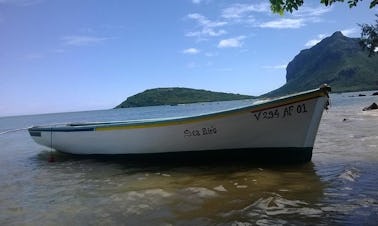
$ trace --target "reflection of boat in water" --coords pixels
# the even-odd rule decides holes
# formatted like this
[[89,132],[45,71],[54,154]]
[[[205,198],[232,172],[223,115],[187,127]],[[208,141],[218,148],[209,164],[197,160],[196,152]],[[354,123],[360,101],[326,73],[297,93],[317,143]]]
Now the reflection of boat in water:
[[[326,212],[322,210],[323,205],[319,205],[319,200],[323,200],[325,184],[316,173],[313,163],[301,164],[270,164],[226,164],[203,165],[199,167],[195,166],[166,168],[166,164],[161,164],[160,167],[146,167],[132,168],[142,175],[149,175],[142,180],[135,180],[127,185],[133,188],[132,194],[137,192],[139,198],[135,198],[133,203],[128,203],[128,206],[137,206],[144,202],[143,198],[148,194],[155,194],[159,201],[154,211],[161,210],[165,213],[173,211],[174,217],[170,218],[170,223],[179,225],[183,223],[190,225],[208,225],[229,224],[237,219],[254,225],[259,220],[269,220],[270,225],[274,225],[274,220],[283,219],[291,223],[301,224],[306,222],[311,225],[316,225],[320,224]],[[146,210],[142,221],[154,214]],[[160,191],[156,190],[158,184]],[[164,220],[168,219],[165,214]]]
[[[294,224],[302,224],[302,221],[312,225],[317,225],[322,223],[325,212],[319,203],[324,197],[324,191],[325,185],[315,171],[313,163],[298,165],[289,165],[263,166],[254,170],[250,170],[243,174],[239,175],[239,180],[234,180],[236,184],[233,190],[231,186],[225,187],[228,193],[227,197],[231,196],[233,200],[240,200],[240,207],[226,207],[226,217],[232,219],[248,219],[249,222],[256,222],[259,220],[270,220],[268,225],[283,224],[278,221],[283,219]],[[222,196],[222,205],[226,205],[233,202]]]
[[323,111],[328,103],[328,97],[329,87],[325,86],[320,88],[262,102],[244,107],[196,116],[166,119],[141,120],[135,121],[69,124],[62,126],[38,126],[29,128],[29,133],[37,143],[66,153],[81,154],[154,154],[158,156],[182,153],[193,155],[208,153],[214,157],[227,154],[236,155],[242,155],[257,154],[267,157],[272,160],[284,158],[295,159],[299,161],[310,161],[315,138]]

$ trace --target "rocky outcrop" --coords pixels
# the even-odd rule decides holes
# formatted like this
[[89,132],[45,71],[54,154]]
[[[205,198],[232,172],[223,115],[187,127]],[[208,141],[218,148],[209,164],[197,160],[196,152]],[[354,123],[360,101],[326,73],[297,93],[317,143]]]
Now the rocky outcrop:
[[320,42],[309,49],[302,50],[287,66],[286,71],[286,84],[280,88],[269,93],[265,96],[280,96],[286,94],[317,88],[322,84],[326,83],[331,86],[334,92],[343,92],[367,90],[374,90],[378,89],[378,55],[373,57],[369,57],[367,52],[363,51],[359,43],[359,38],[350,38],[345,36],[340,32],[335,32],[332,36],[325,38]]
[[374,102],[374,103],[367,107],[363,108],[363,111],[375,110],[378,109],[378,105]]

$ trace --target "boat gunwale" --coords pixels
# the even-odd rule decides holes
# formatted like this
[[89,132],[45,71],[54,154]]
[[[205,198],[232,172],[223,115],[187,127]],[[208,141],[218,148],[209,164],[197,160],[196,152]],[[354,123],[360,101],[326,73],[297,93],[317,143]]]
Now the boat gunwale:
[[41,127],[35,126],[28,129],[34,132],[38,131],[57,132],[72,132],[95,131],[104,131],[115,130],[134,129],[143,128],[160,127],[192,123],[194,122],[210,120],[216,118],[226,117],[231,115],[240,114],[247,112],[253,113],[270,109],[284,106],[320,97],[327,96],[329,89],[325,88],[319,88],[315,89],[293,94],[280,97],[258,103],[254,103],[250,105],[241,107],[198,115],[164,119],[160,118],[154,119],[138,120],[114,122],[74,123],[58,127],[51,127],[45,126]]

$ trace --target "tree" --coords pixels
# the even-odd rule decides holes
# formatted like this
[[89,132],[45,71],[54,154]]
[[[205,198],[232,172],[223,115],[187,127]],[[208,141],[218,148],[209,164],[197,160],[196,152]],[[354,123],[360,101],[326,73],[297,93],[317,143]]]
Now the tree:
[[[372,56],[376,54],[378,49],[378,18],[376,21],[376,24],[374,25],[365,24],[359,25],[361,28],[361,36],[360,43],[363,49],[367,49],[369,52],[369,56]],[[376,14],[376,17],[378,17],[378,14]]]
[[[271,9],[274,13],[278,13],[282,15],[285,11],[288,12],[292,13],[294,10],[298,10],[299,7],[303,5],[304,0],[270,0],[271,5]],[[343,2],[346,0],[320,0],[320,3],[325,5],[326,6],[332,5],[333,3],[338,2]],[[358,2],[363,1],[361,0],[348,0],[347,2],[351,8],[357,6]],[[375,7],[378,3],[378,0],[371,0],[370,7],[371,8]]]

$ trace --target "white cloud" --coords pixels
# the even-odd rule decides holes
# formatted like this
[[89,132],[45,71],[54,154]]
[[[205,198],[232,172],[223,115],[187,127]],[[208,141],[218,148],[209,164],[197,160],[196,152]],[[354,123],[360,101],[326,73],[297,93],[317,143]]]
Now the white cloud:
[[196,37],[201,39],[209,37],[214,37],[222,35],[227,33],[224,29],[220,29],[218,28],[224,26],[228,23],[224,21],[212,21],[207,18],[204,16],[197,13],[192,13],[194,14],[188,14],[186,18],[196,21],[199,27],[200,28],[196,31],[189,32],[185,35],[188,37]]
[[306,25],[305,24],[304,19],[298,18],[300,19],[282,19],[266,22],[260,24],[259,27],[264,28],[268,28],[285,29],[297,29],[302,27]]
[[305,46],[307,47],[311,47],[317,44],[318,43],[328,35],[325,34],[321,34],[317,35],[317,38],[313,39],[312,39],[306,42]]
[[294,11],[291,15],[292,15],[292,18],[283,18],[276,20],[271,21],[263,22],[258,25],[258,27],[262,28],[285,29],[297,29],[305,26],[309,23],[317,23],[322,21],[321,16],[327,13],[332,11],[334,9],[331,7],[325,7],[321,6],[316,8],[306,7],[308,6],[302,6],[304,7],[300,7],[298,11]]
[[[266,2],[262,2],[258,4],[233,4],[223,9],[221,15],[227,22],[234,22],[247,24],[263,28],[286,29],[295,29],[300,28],[307,25],[307,23],[316,23],[322,21],[321,16],[333,10],[333,7],[326,7],[322,6],[314,8],[305,6],[300,7],[299,10],[295,11],[291,14],[287,14],[288,17],[275,20],[271,21],[264,21],[257,23],[254,15],[257,13],[263,13],[267,16],[271,16],[270,4]],[[260,16],[258,18],[265,18]]]
[[267,66],[263,66],[264,69],[276,69],[277,70],[286,69],[287,65],[288,64],[278,64],[280,65]]
[[357,35],[358,37],[360,30],[356,28],[351,28],[342,30],[341,31],[344,36],[348,36],[348,37]]
[[183,49],[182,53],[192,55],[193,55],[197,54],[201,51],[195,48],[189,48],[184,50]]
[[293,12],[292,15],[296,17],[317,17],[322,16],[322,15],[332,11],[333,9],[333,7],[331,6],[327,7],[321,6],[315,8],[304,6],[303,6],[298,9],[298,10]]
[[107,40],[112,39],[108,37],[84,36],[64,36],[66,37],[62,37],[62,40],[65,45],[78,46],[82,46],[95,44],[100,43]]
[[311,47],[315,45],[321,41],[322,40],[314,39],[313,39],[308,41],[305,43],[306,48],[307,47]]
[[222,17],[224,18],[231,19],[240,18],[248,16],[249,13],[254,12],[270,12],[270,7],[268,3],[261,3],[259,4],[234,4],[227,8],[223,9],[222,13]]
[[242,40],[245,39],[245,36],[238,36],[238,37],[226,39],[221,40],[218,44],[218,48],[234,48],[241,47],[243,44]]
[[188,16],[187,17],[196,21],[201,25],[207,27],[218,27],[223,26],[227,24],[227,22],[221,21],[212,21],[208,19],[204,16],[197,13],[192,13],[194,14],[188,14]]
[[220,36],[227,33],[225,30],[221,29],[216,31],[216,30],[208,28],[205,28],[199,31],[191,32],[189,32],[185,35],[188,37],[199,37],[197,38],[205,37],[210,36],[208,37],[213,37]]
[[199,4],[203,1],[201,0],[192,0],[192,3],[195,4]]

